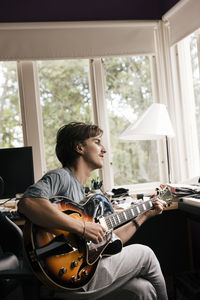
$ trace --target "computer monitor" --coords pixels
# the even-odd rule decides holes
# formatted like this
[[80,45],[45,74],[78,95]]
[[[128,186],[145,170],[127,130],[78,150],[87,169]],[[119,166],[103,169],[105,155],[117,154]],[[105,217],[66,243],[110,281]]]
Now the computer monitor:
[[34,173],[33,164],[32,147],[20,147],[18,148],[4,148],[0,149],[0,165],[1,189],[0,199],[15,198],[17,194],[22,194],[26,189],[29,185],[34,184]]

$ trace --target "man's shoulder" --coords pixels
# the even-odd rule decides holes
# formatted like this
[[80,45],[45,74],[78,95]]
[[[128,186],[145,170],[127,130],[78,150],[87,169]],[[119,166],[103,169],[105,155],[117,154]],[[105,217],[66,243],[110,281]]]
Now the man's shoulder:
[[45,177],[48,176],[56,175],[61,176],[70,176],[70,172],[68,168],[56,168],[58,169],[54,169],[49,171],[44,175]]

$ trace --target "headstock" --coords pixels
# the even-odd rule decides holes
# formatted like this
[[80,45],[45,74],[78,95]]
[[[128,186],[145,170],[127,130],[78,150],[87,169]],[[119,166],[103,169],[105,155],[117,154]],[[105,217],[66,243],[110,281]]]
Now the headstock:
[[171,192],[167,186],[165,187],[161,189],[162,188],[157,188],[156,190],[156,194],[157,198],[158,198],[166,202],[168,207],[169,206],[172,204],[173,200],[173,196]]

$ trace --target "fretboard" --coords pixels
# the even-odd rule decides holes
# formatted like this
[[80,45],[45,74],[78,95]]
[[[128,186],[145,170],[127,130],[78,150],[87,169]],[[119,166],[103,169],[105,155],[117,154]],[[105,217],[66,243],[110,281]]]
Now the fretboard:
[[129,208],[121,211],[104,217],[104,220],[106,224],[108,229],[113,229],[119,227],[134,218],[146,211],[150,210],[152,208],[154,199],[152,199],[136,205],[133,205]]

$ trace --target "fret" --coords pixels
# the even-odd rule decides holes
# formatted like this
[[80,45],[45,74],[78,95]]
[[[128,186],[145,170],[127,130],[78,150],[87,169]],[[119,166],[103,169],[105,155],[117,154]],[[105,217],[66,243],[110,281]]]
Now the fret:
[[110,219],[111,227],[114,228],[112,218],[111,216]]
[[118,221],[116,217],[116,215],[112,215],[114,216],[112,218],[116,228],[117,224],[118,226]]
[[129,219],[133,219],[133,216],[136,216],[134,215],[136,214],[133,215],[133,213],[132,209],[129,209],[128,216]]
[[119,212],[118,217],[119,215],[120,223],[120,225],[123,221],[123,216],[122,212]]
[[126,212],[124,211],[123,213],[126,220],[127,220]]
[[131,208],[131,209],[132,216],[136,216],[135,215],[133,208]]
[[142,205],[145,212],[146,208],[146,207],[144,203]]
[[116,227],[115,215],[112,215],[112,219],[111,217],[112,221],[113,225],[114,223],[113,227]]
[[142,204],[139,204],[138,206],[140,213],[144,212],[143,209]]
[[124,220],[123,211],[119,213],[120,222],[123,222]]
[[115,227],[115,222],[113,214],[111,217],[111,222],[113,227]]
[[107,227],[110,229],[112,228],[110,220],[110,218],[108,217],[103,218],[105,219]]
[[138,212],[139,213],[140,213],[140,209],[138,205],[136,208]]
[[134,209],[135,215],[136,217],[138,215],[138,211],[137,211],[136,207],[132,208]]
[[116,215],[115,216],[114,214],[113,219],[116,227],[118,225],[118,221]]
[[117,216],[119,224],[120,224],[120,219],[118,214],[115,216]]
[[123,210],[120,214],[122,224],[123,223],[127,222],[126,221],[125,214],[124,216],[124,212]]

